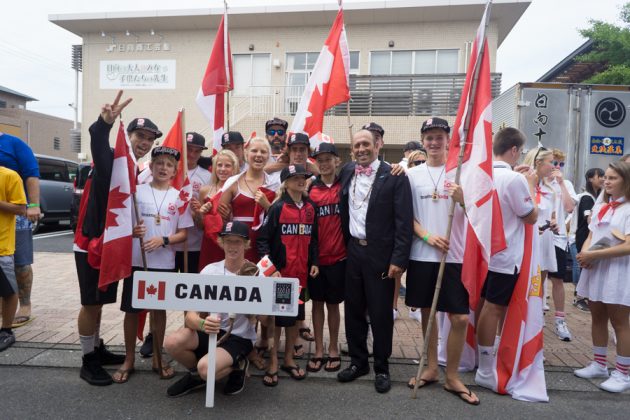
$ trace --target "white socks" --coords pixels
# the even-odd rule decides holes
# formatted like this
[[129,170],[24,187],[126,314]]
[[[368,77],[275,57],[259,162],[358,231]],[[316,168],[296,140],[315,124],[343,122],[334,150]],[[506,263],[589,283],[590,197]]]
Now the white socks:
[[489,373],[493,371],[494,355],[494,346],[484,346],[478,345],[479,360],[479,364],[478,369],[485,373]]
[[89,336],[85,336],[79,335],[81,347],[84,356],[85,355],[94,352],[95,348],[94,344],[94,340],[95,336],[93,335]]

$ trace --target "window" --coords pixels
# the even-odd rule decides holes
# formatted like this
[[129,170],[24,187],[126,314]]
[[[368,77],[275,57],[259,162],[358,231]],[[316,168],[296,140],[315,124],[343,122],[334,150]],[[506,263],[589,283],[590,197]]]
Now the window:
[[56,150],[60,150],[60,138],[58,137],[54,137],[53,140],[53,149]]
[[455,49],[447,49],[445,50],[428,50],[406,51],[372,51],[370,57],[370,75],[376,75],[428,74],[445,73],[458,73],[458,68],[459,50]]
[[64,161],[59,161],[48,159],[39,159],[40,179],[54,181],[69,182],[69,177],[68,170]]
[[0,108],[6,108],[7,106],[7,102],[3,100],[0,100]]
[[271,54],[261,53],[259,54],[237,54],[233,55],[234,80],[234,89],[233,93],[235,96],[242,95],[266,95],[270,94],[271,76]]
[[75,163],[66,162],[67,168],[69,179],[72,183],[76,178],[77,177],[78,165]]

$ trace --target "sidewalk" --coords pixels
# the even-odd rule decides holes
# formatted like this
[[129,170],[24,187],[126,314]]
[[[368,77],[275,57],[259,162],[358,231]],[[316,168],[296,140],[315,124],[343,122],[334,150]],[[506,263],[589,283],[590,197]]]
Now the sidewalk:
[[[35,277],[32,294],[32,312],[35,320],[25,326],[14,330],[18,344],[29,345],[79,344],[77,329],[77,317],[80,306],[79,293],[73,253],[35,253],[35,262],[33,269]],[[590,361],[592,356],[592,347],[590,335],[590,314],[582,312],[572,306],[573,288],[572,284],[566,284],[566,304],[567,322],[573,335],[573,342],[562,342],[555,336],[553,324],[553,310],[546,314],[546,327],[544,333],[546,366],[556,368],[569,368],[582,367]],[[404,298],[399,298],[400,317],[395,323],[392,359],[408,359],[400,362],[410,362],[410,359],[419,359],[419,350],[422,344],[420,324],[408,317],[408,311],[404,304]],[[101,336],[108,345],[120,346],[124,344],[122,324],[124,315],[119,309],[118,304],[104,306],[101,329]],[[167,318],[167,334],[183,326],[183,316],[181,312],[169,312]],[[614,346],[611,339],[609,343],[609,364],[613,367]],[[345,329],[342,321],[340,336],[340,342],[345,349]],[[311,325],[310,302],[307,306],[307,324]],[[314,353],[314,345],[307,342],[306,350]]]

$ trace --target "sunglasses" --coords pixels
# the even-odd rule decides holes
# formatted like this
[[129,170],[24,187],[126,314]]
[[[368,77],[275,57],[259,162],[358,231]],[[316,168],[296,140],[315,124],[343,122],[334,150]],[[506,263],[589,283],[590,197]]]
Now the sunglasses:
[[559,166],[561,168],[565,166],[565,162],[563,161],[552,161],[552,164],[555,168],[555,166]]
[[535,166],[535,164],[539,155],[541,151],[547,151],[548,149],[544,147],[540,146],[542,147],[539,147],[536,153],[533,161]]
[[280,129],[276,130],[274,129],[270,129],[266,131],[266,134],[270,136],[275,136],[273,135],[278,134],[279,136],[283,136],[284,135],[286,131],[284,129]]
[[413,164],[417,166],[418,165],[424,164],[427,161],[425,160],[416,160],[412,161]]

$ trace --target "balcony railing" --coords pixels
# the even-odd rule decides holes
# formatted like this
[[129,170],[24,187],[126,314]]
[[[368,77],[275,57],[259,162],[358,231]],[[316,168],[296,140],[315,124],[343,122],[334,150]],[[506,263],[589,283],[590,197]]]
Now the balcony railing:
[[[406,75],[396,76],[368,76],[350,75],[351,94],[350,109],[352,115],[373,116],[429,116],[433,115],[450,116],[456,115],[462,89],[466,75],[462,73],[455,74]],[[248,115],[269,117],[294,115],[296,111],[305,86],[251,86],[245,95],[233,95],[231,122],[235,123]],[[492,73],[491,78],[493,99],[501,93],[501,73]],[[346,105],[342,104],[329,110],[327,115],[346,115]]]

